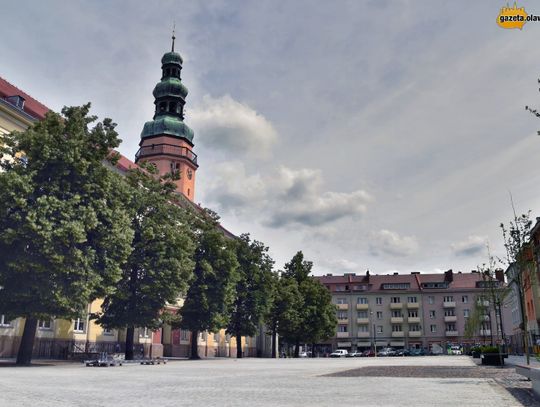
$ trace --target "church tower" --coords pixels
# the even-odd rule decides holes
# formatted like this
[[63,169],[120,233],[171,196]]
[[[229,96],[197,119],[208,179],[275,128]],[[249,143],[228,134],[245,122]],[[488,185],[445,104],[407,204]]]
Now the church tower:
[[195,174],[198,167],[197,156],[193,151],[193,130],[184,123],[184,112],[185,100],[189,90],[181,83],[180,75],[183,61],[180,55],[174,51],[174,43],[175,37],[173,32],[171,51],[164,54],[161,60],[162,66],[162,75],[161,80],[155,87],[153,91],[155,109],[155,113],[152,121],[146,122],[141,134],[140,148],[135,157],[135,162],[152,162],[158,170],[160,175],[177,172],[180,177],[175,183],[178,191],[192,201],[194,200],[195,190]]

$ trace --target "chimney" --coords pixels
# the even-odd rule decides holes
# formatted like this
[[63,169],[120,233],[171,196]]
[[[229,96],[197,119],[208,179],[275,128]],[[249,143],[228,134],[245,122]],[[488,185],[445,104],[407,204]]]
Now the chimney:
[[399,273],[398,272],[394,272],[393,275],[398,275]]
[[417,275],[421,273],[417,271],[416,271],[415,272],[411,272],[411,275]]
[[495,270],[495,276],[496,280],[501,281],[499,282],[503,282],[505,281],[505,277],[504,270],[499,268]]
[[444,280],[449,283],[451,283],[453,280],[453,273],[452,268],[444,273],[445,275],[445,276]]
[[366,272],[366,279],[369,284],[370,276],[370,272],[368,269]]

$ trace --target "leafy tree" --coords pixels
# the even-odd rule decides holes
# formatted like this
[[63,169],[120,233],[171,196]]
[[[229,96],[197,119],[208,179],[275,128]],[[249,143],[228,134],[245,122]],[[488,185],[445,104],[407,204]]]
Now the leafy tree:
[[122,269],[122,276],[114,292],[105,297],[102,307],[103,312],[97,314],[97,322],[108,328],[126,328],[126,359],[132,361],[135,327],[145,327],[156,330],[162,323],[162,310],[167,303],[175,303],[181,295],[185,294],[192,274],[194,245],[188,225],[186,210],[173,203],[175,186],[170,176],[159,178],[155,167],[151,164],[141,164],[144,172],[138,169],[129,172],[125,179],[131,188],[125,199],[125,204],[128,208],[134,235],[132,243],[132,251]]
[[257,329],[269,307],[270,299],[272,269],[274,262],[268,254],[268,248],[261,242],[255,240],[251,241],[249,234],[242,234],[236,242],[236,256],[239,264],[238,271],[238,277],[235,289],[235,296],[227,329],[227,333],[236,336],[237,354],[238,359],[242,357],[241,336],[253,336],[257,333]]
[[303,254],[300,250],[293,257],[290,262],[286,263],[281,278],[294,280],[297,283],[300,300],[294,304],[298,307],[294,313],[298,315],[299,321],[294,331],[285,333],[284,340],[289,343],[294,344],[295,348],[294,353],[297,358],[299,355],[300,343],[305,342],[314,343],[321,339],[325,339],[333,335],[337,320],[335,314],[336,308],[331,302],[331,296],[324,286],[310,277],[313,264],[311,261],[305,261]]
[[337,324],[336,311],[336,307],[332,302],[331,294],[328,289],[321,284],[318,280],[312,279],[304,280],[300,285],[300,292],[304,300],[304,304],[302,308],[302,341],[308,343],[312,343],[313,357],[316,343],[322,340],[326,340],[334,335]]
[[530,364],[529,343],[529,338],[527,316],[525,309],[525,291],[535,284],[537,267],[530,238],[532,222],[530,218],[530,212],[517,216],[512,202],[514,213],[513,219],[506,227],[502,222],[500,226],[502,230],[507,256],[507,264],[512,268],[512,277],[509,282],[509,286],[513,287],[518,293],[522,318],[522,322],[520,326],[523,336],[523,344],[526,356],[527,364]]
[[273,282],[272,299],[268,314],[266,316],[266,322],[270,330],[272,337],[272,357],[276,358],[276,353],[277,335],[286,342],[294,341],[295,334],[298,332],[301,321],[300,311],[301,311],[303,300],[298,288],[298,284],[295,279],[276,276],[273,276]]
[[194,278],[188,290],[184,304],[179,311],[181,318],[180,327],[191,331],[191,359],[199,359],[198,352],[198,333],[204,331],[216,332],[227,326],[230,313],[230,308],[234,299],[234,290],[237,277],[237,271],[238,263],[236,259],[233,240],[227,240],[219,228],[217,214],[207,210],[204,219],[199,218],[194,221],[196,240]]
[[104,166],[103,162],[108,159],[110,150],[118,146],[120,141],[111,120],[107,118],[90,129],[89,125],[97,119],[89,114],[90,104],[80,107],[67,107],[62,110],[63,116],[50,112],[43,121],[39,122],[24,132],[14,132],[4,137],[0,155],[0,228],[0,309],[10,318],[25,317],[24,329],[17,357],[17,364],[30,364],[38,319],[57,317],[70,319],[78,317],[90,301],[110,293],[121,276],[121,267],[131,250],[132,233],[127,214],[122,205],[124,183],[120,176]]

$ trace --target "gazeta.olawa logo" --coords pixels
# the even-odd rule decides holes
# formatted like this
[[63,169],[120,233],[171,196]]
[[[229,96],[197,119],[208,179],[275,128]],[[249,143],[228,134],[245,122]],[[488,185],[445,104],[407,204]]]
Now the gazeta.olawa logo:
[[540,21],[540,16],[536,15],[530,15],[525,11],[524,7],[518,7],[515,2],[512,8],[507,3],[506,7],[501,7],[500,11],[497,17],[497,23],[501,28],[508,29],[515,29],[517,28],[521,30],[526,23],[530,21]]

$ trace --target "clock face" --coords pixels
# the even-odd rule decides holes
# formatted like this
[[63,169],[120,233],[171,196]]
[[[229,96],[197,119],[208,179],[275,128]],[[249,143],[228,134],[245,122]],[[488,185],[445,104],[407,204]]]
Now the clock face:
[[190,169],[188,169],[187,172],[187,176],[189,180],[191,180],[193,175],[193,171]]

